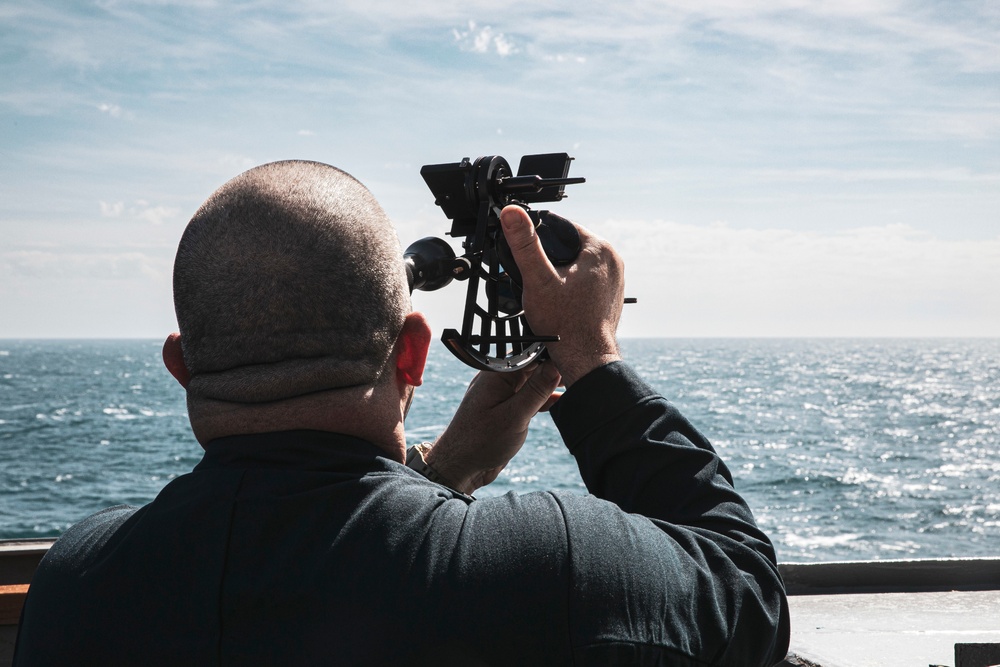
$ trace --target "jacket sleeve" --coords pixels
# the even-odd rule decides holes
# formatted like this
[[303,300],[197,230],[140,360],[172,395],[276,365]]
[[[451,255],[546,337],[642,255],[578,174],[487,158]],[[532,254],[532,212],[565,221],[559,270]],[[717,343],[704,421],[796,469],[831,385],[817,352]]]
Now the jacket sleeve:
[[[631,643],[628,651],[653,651],[658,644],[670,651],[670,661],[688,664],[767,665],[780,661],[787,651],[789,632],[787,602],[770,540],[757,526],[745,501],[734,489],[731,474],[705,438],[670,403],[651,388],[625,363],[618,362],[599,368],[577,382],[552,408],[552,415],[579,468],[589,492],[626,512],[623,517],[596,507],[564,507],[577,595],[575,621],[582,634],[575,639],[580,664],[598,664],[615,643]],[[600,618],[601,600],[618,595],[625,609],[622,618]],[[560,496],[562,503],[573,506],[578,501]]]

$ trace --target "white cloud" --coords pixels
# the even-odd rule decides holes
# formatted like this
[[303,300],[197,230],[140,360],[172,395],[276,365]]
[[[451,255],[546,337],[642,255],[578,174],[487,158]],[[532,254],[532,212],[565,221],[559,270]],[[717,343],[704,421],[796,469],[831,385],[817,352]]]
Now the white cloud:
[[842,183],[898,181],[921,181],[955,183],[1000,183],[1000,173],[978,173],[966,168],[952,168],[950,169],[804,169],[782,170],[756,170],[750,173],[756,177],[766,181],[797,182],[835,182]]
[[611,239],[627,263],[628,295],[640,297],[640,305],[626,308],[625,332],[634,335],[749,336],[845,336],[1000,335],[1000,243],[1000,237],[986,241],[946,241],[903,224],[830,233],[772,229],[736,229],[724,224],[701,227],[668,222],[610,221],[598,226],[601,234]]
[[120,201],[111,203],[100,200],[99,204],[102,217],[113,218],[120,218],[124,217],[133,220],[137,220],[158,226],[168,222],[177,221],[181,213],[180,209],[174,207],[160,206],[152,206],[148,201],[139,199],[133,205],[126,208],[125,203]]
[[502,34],[498,34],[493,40],[498,55],[503,56],[508,56],[514,53],[517,53],[517,50],[513,43]]
[[582,56],[559,53],[560,54],[548,55],[544,56],[544,60],[559,63],[568,63],[585,64],[587,61],[586,57]]
[[124,202],[119,201],[119,202],[110,203],[103,201],[99,202],[102,217],[120,217],[123,212],[125,207]]
[[960,109],[943,112],[912,114],[902,119],[902,129],[920,137],[939,137],[978,140],[1000,137],[1000,109],[996,109],[992,112],[966,111]]
[[[729,218],[732,228],[636,223],[643,236],[595,223],[595,230],[620,240],[630,271],[630,287],[644,302],[626,310],[625,326],[651,334],[812,333],[855,327],[862,331],[996,330],[996,243],[962,246],[899,227],[830,234],[765,229],[803,220],[812,230],[902,219],[956,238],[972,227],[980,239],[995,229],[1000,125],[995,73],[1000,72],[1000,15],[991,3],[844,0],[840,2],[713,0],[603,3],[583,0],[559,11],[533,2],[350,0],[256,1],[229,6],[216,0],[177,0],[200,31],[161,21],[168,0],[104,1],[105,11],[88,11],[83,5],[16,2],[0,9],[0,29],[20,57],[0,68],[0,112],[11,127],[22,117],[50,116],[45,123],[22,123],[5,149],[9,216],[0,225],[9,251],[37,239],[66,239],[49,225],[62,218],[68,233],[118,242],[124,233],[172,245],[182,216],[225,180],[261,161],[295,156],[332,162],[377,183],[386,209],[407,212],[431,206],[415,169],[481,151],[508,155],[584,146],[580,168],[605,195],[589,212],[592,220],[626,211],[635,218],[665,216],[687,221]],[[17,265],[44,274],[59,267],[42,256],[23,256]],[[383,173],[388,160],[417,166],[412,173]],[[442,36],[447,50],[478,54],[470,62],[441,55]],[[946,313],[927,330],[922,313]],[[136,201],[155,182],[152,201]],[[140,107],[142,122],[124,123]]]
[[452,30],[454,38],[462,50],[478,53],[487,53],[493,51],[502,58],[520,52],[513,42],[502,33],[495,33],[491,26],[477,26],[476,22],[469,20],[467,30]]
[[258,162],[253,158],[243,155],[228,154],[220,156],[217,160],[217,163],[224,173],[231,173],[234,175],[258,165]]
[[0,301],[7,316],[0,321],[0,337],[76,336],[91,337],[145,337],[161,335],[176,328],[171,306],[171,275],[172,253],[158,255],[127,250],[90,252],[67,248],[51,250],[31,250],[0,252]]
[[77,34],[65,33],[58,39],[52,39],[46,44],[49,55],[55,62],[73,67],[79,70],[96,70],[101,65],[101,58],[94,52],[102,45],[88,39],[85,34]]
[[176,219],[180,214],[180,210],[176,208],[160,206],[143,208],[136,211],[137,218],[154,225],[161,225]]
[[0,274],[15,282],[26,279],[34,282],[63,282],[67,284],[85,284],[91,280],[108,281],[132,281],[138,279],[161,281],[171,274],[171,260],[134,251],[116,252],[83,252],[65,249],[47,251],[31,250],[12,251],[0,254]]
[[136,5],[140,5],[169,7],[173,9],[184,8],[196,8],[209,9],[219,7],[219,0],[100,0],[94,4],[106,10],[112,10],[119,7],[127,7]]
[[114,118],[118,118],[122,117],[122,110],[120,106],[113,104],[103,103],[97,106],[97,107],[101,112],[105,113]]

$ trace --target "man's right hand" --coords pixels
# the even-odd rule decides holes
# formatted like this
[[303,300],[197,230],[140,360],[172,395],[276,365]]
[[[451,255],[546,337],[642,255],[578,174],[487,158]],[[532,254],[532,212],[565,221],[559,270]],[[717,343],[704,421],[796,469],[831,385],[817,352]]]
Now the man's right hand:
[[527,321],[536,335],[559,335],[560,342],[546,344],[551,358],[562,376],[564,384],[568,387],[595,368],[621,359],[616,334],[624,300],[624,263],[610,244],[582,227],[577,226],[581,239],[581,252],[573,264],[555,268],[545,255],[528,214],[520,207],[511,205],[504,208],[500,216],[504,234],[523,279],[522,303]]

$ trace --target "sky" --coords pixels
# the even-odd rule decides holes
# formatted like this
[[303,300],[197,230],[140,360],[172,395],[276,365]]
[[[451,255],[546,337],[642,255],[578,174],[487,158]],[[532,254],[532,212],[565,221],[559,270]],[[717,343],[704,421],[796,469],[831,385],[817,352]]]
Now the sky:
[[[567,152],[576,157],[570,174],[587,178],[551,209],[609,239],[626,261],[626,292],[640,301],[624,310],[621,336],[1000,336],[1000,4],[992,0],[771,0],[577,1],[570,3],[397,0],[98,0],[47,1],[7,0],[0,4],[0,338],[162,337],[176,328],[171,299],[171,265],[178,240],[190,216],[216,188],[245,169],[273,160],[297,158],[333,163],[369,186],[394,222],[403,246],[425,235],[443,236],[450,227],[418,174],[422,165],[500,154],[515,164],[524,153]],[[459,328],[464,289],[455,286],[413,297],[436,329]]]

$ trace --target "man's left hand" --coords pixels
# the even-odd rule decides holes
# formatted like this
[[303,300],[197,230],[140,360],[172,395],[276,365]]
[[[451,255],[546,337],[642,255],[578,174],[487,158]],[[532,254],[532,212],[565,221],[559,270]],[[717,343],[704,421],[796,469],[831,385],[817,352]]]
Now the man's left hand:
[[554,393],[561,379],[553,363],[547,362],[513,373],[481,372],[472,381],[452,421],[423,458],[455,490],[468,494],[492,482],[520,449],[525,440],[531,418],[540,411],[546,411],[559,396]]

